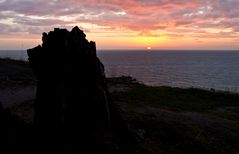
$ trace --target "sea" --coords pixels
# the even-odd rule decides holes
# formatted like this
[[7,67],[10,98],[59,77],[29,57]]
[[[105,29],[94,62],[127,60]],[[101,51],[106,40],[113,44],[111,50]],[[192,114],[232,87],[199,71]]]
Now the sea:
[[[109,77],[130,76],[137,79],[140,82],[152,86],[167,86],[185,88],[198,88],[212,90],[227,91],[239,93],[239,51],[201,51],[189,50],[185,51],[181,50],[100,50],[96,53],[105,67],[106,76]],[[26,51],[0,51],[0,58],[8,58],[22,60],[27,60],[27,56]]]

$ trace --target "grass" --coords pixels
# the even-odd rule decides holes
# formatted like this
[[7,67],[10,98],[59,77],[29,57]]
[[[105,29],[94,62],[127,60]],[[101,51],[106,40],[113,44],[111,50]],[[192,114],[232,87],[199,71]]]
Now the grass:
[[134,121],[133,120],[134,126],[131,127],[138,127],[145,130],[145,137],[142,141],[141,143],[143,147],[149,151],[149,153],[203,153],[211,151],[217,152],[221,151],[211,147],[210,142],[211,138],[207,138],[205,132],[197,127],[188,124],[178,120],[172,119],[166,119],[168,120],[162,119],[154,119],[143,117],[146,119],[142,120],[138,120]]
[[[138,139],[140,144],[140,147],[144,149],[142,153],[149,153],[153,154],[164,153],[168,154],[173,153],[181,154],[188,153],[192,153],[196,154],[207,153],[215,154],[220,153],[238,153],[239,149],[239,95],[234,93],[211,91],[191,88],[187,89],[168,87],[156,87],[146,86],[135,81],[130,78],[127,82],[124,82],[119,79],[108,79],[110,86],[118,85],[116,86],[129,87],[124,90],[114,91],[111,93],[114,101],[122,110],[122,115],[127,122],[129,127]],[[124,81],[127,78],[123,77]],[[129,83],[133,80],[132,84]]]
[[215,92],[198,89],[186,89],[167,87],[153,87],[140,85],[132,87],[129,91],[116,92],[112,94],[115,101],[125,102],[132,103],[135,105],[149,105],[155,107],[165,108],[169,108],[173,110],[192,111],[200,112],[220,107],[229,106],[239,106],[239,95],[231,93],[225,92]]
[[29,65],[28,62],[19,60],[14,60],[6,58],[4,59],[0,59],[0,88],[12,87],[13,86],[20,85],[24,85],[35,84],[36,82],[36,80],[32,71],[32,70]]
[[229,120],[238,121],[239,119],[239,107],[232,106],[232,107],[217,108],[217,109],[210,112],[209,113],[213,115],[218,116],[222,118],[228,119]]

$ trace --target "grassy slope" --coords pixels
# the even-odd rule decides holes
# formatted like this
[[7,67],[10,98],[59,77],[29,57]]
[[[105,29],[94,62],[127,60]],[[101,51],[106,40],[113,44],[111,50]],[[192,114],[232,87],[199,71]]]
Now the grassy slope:
[[15,60],[9,59],[1,59],[0,57],[0,88],[12,87],[15,86],[20,85],[24,85],[35,84],[35,79],[32,71],[28,63],[24,61]]
[[[121,78],[112,78],[108,80],[110,91],[115,104],[121,109],[121,114],[128,124],[130,130],[134,133],[138,140],[141,148],[138,148],[139,153],[239,153],[239,95],[230,93],[220,92],[206,91],[198,89],[185,89],[166,87],[151,87],[140,84],[131,78],[123,77]],[[0,61],[0,89],[9,86],[17,86],[35,84],[35,80],[28,63],[9,60],[1,60]],[[14,107],[13,111],[27,120],[32,117],[25,113],[27,112],[32,114],[32,100],[18,105]]]
[[118,86],[118,90],[114,88],[112,94],[114,100],[121,108],[125,120],[128,121],[129,126],[138,137],[142,147],[143,147],[150,153],[239,153],[239,95],[223,92],[215,92],[196,89],[185,89],[166,87],[151,87],[136,83],[135,81],[129,78],[127,83],[125,78],[123,81],[114,79],[110,79],[110,85],[114,87],[114,85]]

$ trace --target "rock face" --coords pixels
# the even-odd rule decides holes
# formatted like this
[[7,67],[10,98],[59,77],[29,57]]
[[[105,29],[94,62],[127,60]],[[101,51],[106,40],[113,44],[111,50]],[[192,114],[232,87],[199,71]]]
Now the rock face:
[[84,33],[78,27],[74,27],[70,32],[68,30],[56,28],[48,33],[43,33],[42,40],[43,41],[42,46],[38,46],[32,49],[28,49],[29,62],[38,81],[36,97],[34,106],[35,110],[34,123],[35,121],[36,126],[47,129],[57,129],[61,127],[71,132],[86,130],[102,129],[108,126],[109,122],[108,97],[108,93],[104,71],[104,67],[96,55],[96,47],[95,42],[88,42]]

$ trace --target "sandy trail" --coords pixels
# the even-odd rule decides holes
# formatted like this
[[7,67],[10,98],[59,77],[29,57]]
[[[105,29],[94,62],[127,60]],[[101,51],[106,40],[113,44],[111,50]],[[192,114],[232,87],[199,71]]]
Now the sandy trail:
[[12,87],[8,88],[0,89],[0,101],[2,104],[4,108],[9,107],[9,108],[16,104],[16,103],[20,103],[26,101],[33,100],[35,97],[36,90],[36,86],[30,85],[32,86],[28,86]]

